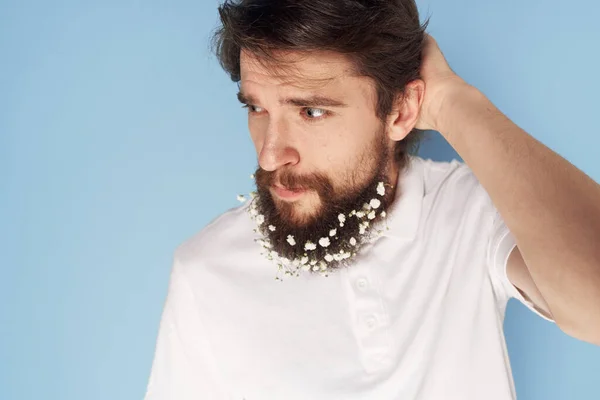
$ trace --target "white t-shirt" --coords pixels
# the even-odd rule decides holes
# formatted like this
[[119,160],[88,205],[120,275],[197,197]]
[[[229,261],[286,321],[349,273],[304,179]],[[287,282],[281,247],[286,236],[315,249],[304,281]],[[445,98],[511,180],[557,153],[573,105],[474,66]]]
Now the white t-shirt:
[[260,400],[415,399],[506,400],[515,398],[514,386],[503,330],[504,311],[509,298],[514,296],[546,320],[528,299],[523,298],[506,276],[506,261],[516,243],[490,199],[467,165],[458,161],[437,162],[412,156],[409,169],[399,177],[397,198],[388,213],[388,232],[362,251],[351,267],[325,277],[306,273],[276,281],[276,265],[263,257],[245,204],[226,212],[176,249],[168,294],[161,322],[146,400],[230,399]]

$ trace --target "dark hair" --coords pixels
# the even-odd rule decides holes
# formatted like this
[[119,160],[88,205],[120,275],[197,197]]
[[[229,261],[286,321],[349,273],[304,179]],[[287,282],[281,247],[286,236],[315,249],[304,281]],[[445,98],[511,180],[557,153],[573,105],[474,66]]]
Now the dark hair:
[[[235,83],[240,81],[240,51],[244,49],[263,58],[272,58],[275,50],[287,50],[305,52],[319,50],[340,53],[348,57],[353,64],[357,75],[371,78],[374,82],[377,95],[376,115],[383,121],[391,113],[395,100],[404,98],[406,85],[416,79],[420,79],[421,55],[424,44],[425,32],[429,19],[421,25],[415,0],[226,0],[218,9],[222,25],[217,29],[213,38],[213,48],[221,65]],[[401,168],[406,165],[408,154],[416,153],[422,132],[414,128],[404,140],[397,142],[394,157]]]

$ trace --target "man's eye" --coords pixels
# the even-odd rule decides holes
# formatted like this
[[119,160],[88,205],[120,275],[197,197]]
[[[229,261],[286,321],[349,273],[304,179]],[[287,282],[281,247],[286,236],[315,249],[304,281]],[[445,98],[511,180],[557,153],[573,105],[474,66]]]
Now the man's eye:
[[322,109],[316,108],[312,108],[308,107],[303,109],[303,112],[305,116],[309,119],[318,119],[323,117],[327,115],[327,111]]
[[246,108],[248,109],[250,113],[259,113],[264,111],[265,110],[260,107],[248,104],[245,105],[241,107]]

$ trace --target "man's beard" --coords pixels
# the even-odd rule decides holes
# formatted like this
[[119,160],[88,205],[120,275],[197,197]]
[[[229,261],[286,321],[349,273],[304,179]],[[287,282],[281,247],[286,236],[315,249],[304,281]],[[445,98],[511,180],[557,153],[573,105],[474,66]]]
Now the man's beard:
[[[269,252],[276,252],[277,257],[289,260],[303,260],[308,270],[319,271],[316,261],[327,260],[327,270],[334,270],[348,265],[347,259],[358,252],[365,244],[371,240],[374,229],[386,229],[378,226],[394,198],[394,184],[389,182],[388,171],[393,155],[386,144],[385,129],[378,132],[370,150],[364,153],[352,176],[368,171],[368,180],[358,186],[353,182],[345,182],[346,186],[335,189],[328,177],[320,173],[314,173],[307,176],[294,176],[287,170],[281,172],[277,181],[275,171],[271,172],[258,168],[255,173],[257,195],[253,200],[255,213],[264,217],[264,222],[259,225],[259,230],[267,240]],[[290,189],[302,189],[316,192],[320,200],[319,211],[299,219],[297,204],[280,201],[276,203],[269,189],[275,183]],[[316,248],[312,250],[304,249],[307,242],[315,244]],[[328,238],[329,244],[325,247],[318,242],[323,238]],[[381,181],[385,190],[385,195],[380,195],[382,188]],[[290,244],[290,234],[292,238],[294,245]],[[374,203],[377,207],[367,206]]]

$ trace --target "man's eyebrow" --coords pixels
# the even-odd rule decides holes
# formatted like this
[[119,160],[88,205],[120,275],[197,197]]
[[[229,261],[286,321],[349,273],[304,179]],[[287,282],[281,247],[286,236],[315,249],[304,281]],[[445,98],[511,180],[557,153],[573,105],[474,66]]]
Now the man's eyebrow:
[[324,96],[316,95],[303,98],[292,98],[284,99],[281,103],[295,106],[300,107],[317,107],[321,106],[328,107],[347,107],[347,104],[339,100],[338,100]]
[[[280,104],[285,105],[292,105],[298,107],[317,107],[321,106],[326,107],[347,107],[347,104],[339,100],[334,99],[329,97],[317,95],[315,95],[304,98],[297,97],[280,100]],[[252,96],[246,95],[240,91],[236,94],[238,99],[242,104],[255,104],[256,102]]]
[[244,95],[240,90],[237,94],[237,98],[241,104],[253,104],[257,102],[250,96],[248,96]]

